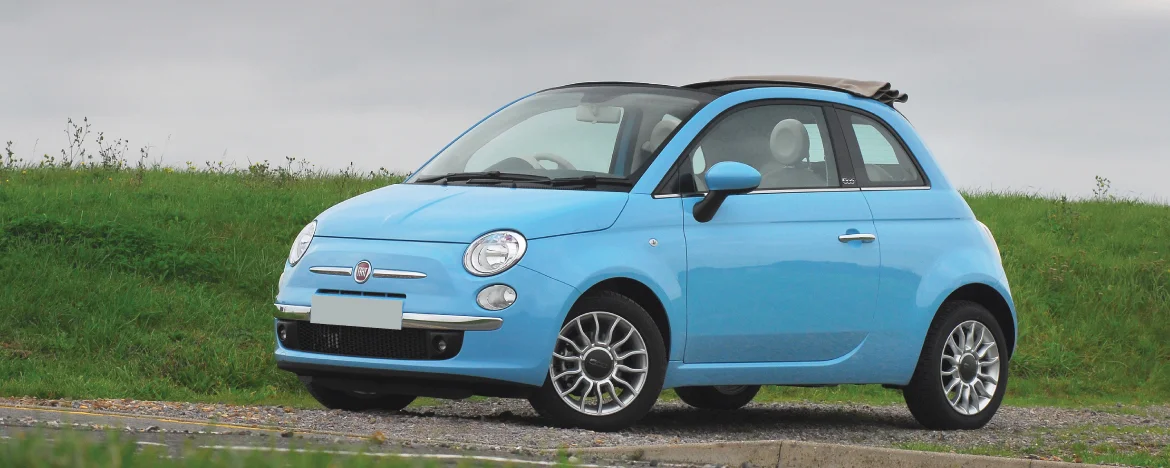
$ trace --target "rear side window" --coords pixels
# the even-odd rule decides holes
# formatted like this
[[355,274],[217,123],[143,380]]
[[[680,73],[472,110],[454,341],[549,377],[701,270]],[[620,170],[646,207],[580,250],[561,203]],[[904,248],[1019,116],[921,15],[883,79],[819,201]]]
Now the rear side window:
[[840,111],[846,128],[851,130],[851,144],[858,176],[866,186],[889,186],[893,187],[925,185],[924,180],[916,163],[901,143],[885,126],[866,116],[846,111]]

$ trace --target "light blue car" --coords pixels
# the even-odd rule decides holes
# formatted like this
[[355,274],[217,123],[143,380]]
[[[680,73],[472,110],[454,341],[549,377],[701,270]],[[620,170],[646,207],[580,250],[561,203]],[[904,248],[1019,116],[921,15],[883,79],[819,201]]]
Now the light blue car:
[[607,431],[629,427],[649,411],[663,389],[673,388],[683,401],[697,408],[731,410],[749,404],[762,385],[882,384],[902,391],[912,414],[928,429],[969,429],[984,426],[1001,404],[1017,334],[1016,316],[996,242],[944,175],[911,125],[892,105],[906,98],[887,83],[802,76],[735,77],[679,87],[636,83],[585,83],[544,90],[513,102],[476,124],[401,183],[362,194],[324,211],[297,235],[279,284],[275,326],[278,367],[296,374],[326,408],[399,410],[418,397],[462,398],[474,395],[528,398],[538,413],[557,425]]

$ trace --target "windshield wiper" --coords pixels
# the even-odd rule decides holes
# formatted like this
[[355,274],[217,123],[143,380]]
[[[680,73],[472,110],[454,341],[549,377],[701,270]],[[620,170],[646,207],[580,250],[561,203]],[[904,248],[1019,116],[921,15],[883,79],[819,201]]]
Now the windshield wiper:
[[592,175],[584,175],[586,176],[572,177],[554,178],[549,180],[550,184],[554,186],[577,185],[582,185],[588,187],[595,187],[599,185],[607,185],[623,187],[629,187],[633,186],[633,182],[625,178],[609,177],[599,177]]
[[432,183],[442,181],[446,182],[461,181],[467,181],[481,179],[486,179],[504,181],[527,181],[548,182],[550,178],[543,176],[518,173],[514,173],[495,171],[488,171],[484,172],[472,172],[450,173],[445,175],[420,178],[415,181],[417,183]]
[[630,187],[634,184],[626,178],[606,177],[598,177],[594,175],[588,175],[576,177],[551,178],[544,176],[528,174],[493,171],[473,172],[451,173],[445,175],[428,177],[417,179],[415,183],[432,183],[439,182],[443,183],[461,181],[469,183],[497,185],[506,181],[545,184],[553,187],[574,186],[595,187],[601,185],[606,185],[624,187]]

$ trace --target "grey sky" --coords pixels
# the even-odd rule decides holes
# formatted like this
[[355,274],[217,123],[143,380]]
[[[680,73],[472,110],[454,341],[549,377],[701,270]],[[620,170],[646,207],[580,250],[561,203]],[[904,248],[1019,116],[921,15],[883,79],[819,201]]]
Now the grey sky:
[[361,169],[412,170],[484,114],[528,92],[572,81],[625,80],[679,84],[738,74],[817,74],[888,80],[911,96],[900,108],[921,132],[952,180],[960,186],[1086,195],[1098,174],[1112,180],[1115,193],[1168,199],[1170,187],[1161,182],[1170,167],[1170,0],[915,2],[687,2],[683,1],[527,2],[267,2],[69,2],[0,0],[0,140],[12,140],[18,154],[57,153],[65,144],[64,119],[88,116],[97,130],[163,151],[169,165],[225,159],[240,166],[252,161],[306,158],[320,167],[338,168],[352,162]]

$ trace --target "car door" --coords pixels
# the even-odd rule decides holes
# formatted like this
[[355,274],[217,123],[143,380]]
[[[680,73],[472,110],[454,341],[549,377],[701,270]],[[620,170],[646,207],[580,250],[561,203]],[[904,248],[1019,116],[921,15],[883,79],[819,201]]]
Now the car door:
[[[852,185],[852,167],[847,162],[837,122],[826,117],[834,110],[810,103],[783,101],[750,104],[729,110],[710,124],[696,139],[680,161],[678,181],[683,203],[687,261],[687,337],[684,361],[691,363],[768,362],[803,362],[831,360],[845,355],[865,341],[872,318],[871,303],[877,296],[879,249],[869,208],[861,192]],[[760,187],[750,193],[729,196],[709,222],[697,222],[692,211],[704,192],[703,176],[706,168],[723,161],[737,161],[753,166],[762,174]]]

